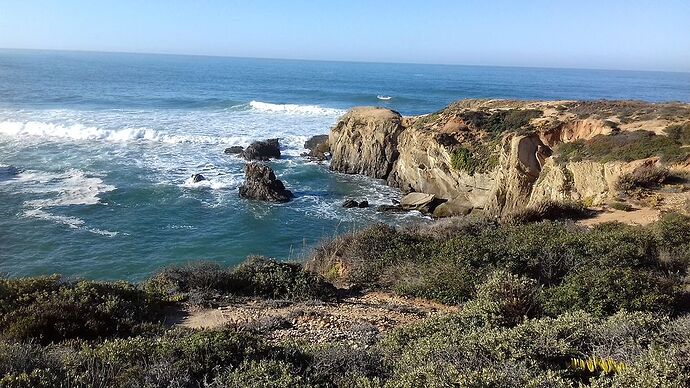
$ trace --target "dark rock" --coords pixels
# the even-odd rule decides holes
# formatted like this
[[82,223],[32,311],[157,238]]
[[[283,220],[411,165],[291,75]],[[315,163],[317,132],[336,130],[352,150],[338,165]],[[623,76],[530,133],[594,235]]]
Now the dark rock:
[[357,201],[351,199],[345,200],[342,205],[342,207],[347,208],[355,208],[359,206],[359,204]]
[[364,200],[362,201],[358,204],[359,209],[360,208],[368,208],[369,206],[369,204],[367,200]]
[[327,160],[330,156],[330,149],[328,141],[329,135],[316,135],[311,138],[305,142],[304,147],[310,151],[301,155],[310,159],[319,161],[323,161]]
[[257,141],[252,143],[243,151],[242,156],[247,160],[255,160],[266,161],[272,158],[279,158],[281,155],[279,147],[279,139],[269,139],[262,141]]
[[405,212],[407,211],[400,206],[398,205],[379,205],[377,209],[378,212],[389,212],[398,213]]
[[244,198],[254,199],[272,202],[287,202],[295,196],[290,191],[286,189],[282,181],[278,180],[270,167],[262,164],[250,163],[245,166],[245,182],[239,189],[239,195]]
[[195,184],[196,183],[203,181],[205,181],[208,179],[201,174],[193,174],[192,176],[192,180]]
[[240,146],[233,146],[226,148],[224,151],[225,154],[236,155],[242,154],[244,152],[244,148]]
[[324,144],[328,144],[329,139],[329,135],[325,134],[327,135],[316,135],[307,140],[304,144],[304,148],[309,150],[311,151]]

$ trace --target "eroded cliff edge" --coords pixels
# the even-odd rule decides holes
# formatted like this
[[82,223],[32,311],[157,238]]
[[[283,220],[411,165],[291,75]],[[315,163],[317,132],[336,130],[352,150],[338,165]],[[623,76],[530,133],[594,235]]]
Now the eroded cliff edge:
[[621,177],[652,167],[667,169],[685,174],[690,170],[690,104],[672,103],[654,104],[631,101],[551,101],[461,100],[436,113],[412,117],[403,117],[395,111],[373,107],[352,108],[331,130],[329,140],[332,155],[331,170],[388,180],[388,184],[406,191],[429,193],[448,201],[437,209],[436,215],[443,216],[479,211],[500,216],[543,201],[582,201],[590,206],[603,204],[619,193]]

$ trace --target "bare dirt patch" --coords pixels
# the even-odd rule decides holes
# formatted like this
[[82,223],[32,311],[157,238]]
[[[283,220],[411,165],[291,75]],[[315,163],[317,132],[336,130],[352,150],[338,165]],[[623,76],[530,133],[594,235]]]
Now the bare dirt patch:
[[228,325],[265,332],[270,340],[299,340],[312,343],[343,342],[355,346],[368,346],[377,341],[380,335],[393,328],[411,323],[433,315],[457,311],[458,307],[448,306],[417,298],[407,298],[384,292],[371,292],[360,295],[348,297],[335,303],[311,302],[294,302],[253,299],[244,300],[232,303],[213,309],[189,309],[177,325],[183,327],[196,329],[215,328]]

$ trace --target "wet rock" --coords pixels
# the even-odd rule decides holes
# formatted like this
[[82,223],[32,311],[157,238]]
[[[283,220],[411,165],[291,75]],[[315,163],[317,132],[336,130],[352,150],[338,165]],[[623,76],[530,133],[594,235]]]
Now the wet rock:
[[239,155],[243,153],[244,152],[244,148],[240,146],[233,146],[226,148],[224,151],[225,154],[234,155]]
[[328,141],[328,135],[317,135],[312,137],[304,143],[304,147],[310,151],[300,155],[313,160],[319,161],[323,161],[327,160],[330,156],[330,149]]
[[358,204],[359,209],[360,208],[368,208],[369,206],[369,204],[367,200],[364,200],[362,201]]
[[325,134],[323,135],[317,135],[313,136],[304,143],[304,148],[309,150],[311,151],[317,148],[322,147],[325,143],[326,147],[328,145],[329,135]]
[[250,163],[245,166],[245,182],[239,189],[239,195],[244,198],[256,199],[271,202],[289,202],[294,196],[291,191],[287,190],[282,182],[277,179],[272,169],[267,166],[262,164]]
[[347,208],[355,208],[359,206],[359,204],[357,201],[351,199],[345,200],[342,205],[342,207]]
[[381,205],[377,207],[377,212],[383,212],[400,213],[408,211],[404,209],[399,205]]
[[255,160],[266,161],[272,158],[280,158],[281,155],[279,145],[279,139],[275,138],[276,139],[269,139],[262,141],[256,141],[252,143],[242,152],[242,156],[247,160]]
[[197,183],[202,181],[206,181],[208,179],[202,175],[197,173],[192,175],[192,179],[193,183]]

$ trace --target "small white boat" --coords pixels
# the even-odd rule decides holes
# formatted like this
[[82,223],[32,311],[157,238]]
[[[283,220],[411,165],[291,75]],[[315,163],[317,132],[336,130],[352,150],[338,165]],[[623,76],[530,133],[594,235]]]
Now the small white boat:
[[377,95],[377,99],[387,101],[387,100],[391,100],[392,98],[391,96]]

